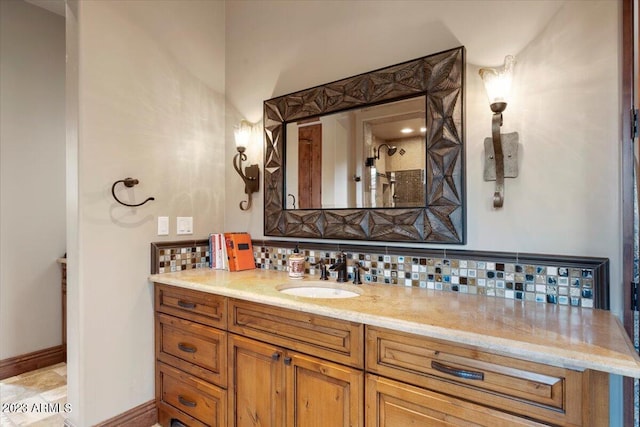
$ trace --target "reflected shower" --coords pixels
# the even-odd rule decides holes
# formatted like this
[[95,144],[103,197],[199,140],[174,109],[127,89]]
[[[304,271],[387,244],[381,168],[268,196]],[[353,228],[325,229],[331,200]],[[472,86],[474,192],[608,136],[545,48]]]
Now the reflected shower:
[[384,147],[388,148],[387,149],[387,154],[389,157],[393,156],[396,152],[397,151],[397,147],[396,146],[392,146],[388,144],[382,144],[375,148],[374,149],[374,157],[367,157],[365,165],[366,167],[370,167],[374,166],[375,162],[375,159],[380,159],[380,149]]

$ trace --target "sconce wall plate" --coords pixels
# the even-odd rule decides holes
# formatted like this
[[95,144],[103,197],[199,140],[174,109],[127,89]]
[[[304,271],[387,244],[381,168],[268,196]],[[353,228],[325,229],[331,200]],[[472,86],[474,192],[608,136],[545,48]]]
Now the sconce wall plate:
[[[516,178],[518,175],[518,145],[519,137],[517,132],[501,134],[501,139],[504,162],[504,178]],[[496,168],[493,138],[489,137],[484,140],[485,163],[484,168],[484,181],[496,181]]]
[[244,152],[244,147],[238,147],[238,153],[234,156],[233,163],[234,168],[243,180],[245,186],[244,191],[247,195],[247,199],[240,202],[239,206],[241,210],[247,210],[251,208],[252,197],[252,193],[259,191],[259,174],[260,176],[259,166],[256,164],[245,166],[243,174],[242,169],[242,162],[248,160]]
[[245,194],[251,194],[259,191],[259,178],[260,172],[258,164],[254,164],[245,167],[245,176],[247,180],[245,186]]

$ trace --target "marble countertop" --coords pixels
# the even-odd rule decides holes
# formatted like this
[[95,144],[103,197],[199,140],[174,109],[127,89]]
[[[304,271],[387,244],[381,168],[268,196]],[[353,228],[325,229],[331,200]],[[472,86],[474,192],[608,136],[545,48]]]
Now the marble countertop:
[[[181,272],[150,275],[150,281],[187,288],[250,301],[406,332],[472,346],[499,354],[578,370],[591,369],[640,379],[640,359],[618,318],[608,311],[520,301],[391,285],[364,284],[359,286],[347,285],[350,289],[356,288],[361,295],[355,298],[337,299],[320,299],[291,296],[278,291],[282,286],[303,284],[310,281],[318,282],[316,277],[299,280],[289,279],[286,273],[266,270],[252,270],[233,272],[203,268]],[[338,285],[331,279],[328,284]]]

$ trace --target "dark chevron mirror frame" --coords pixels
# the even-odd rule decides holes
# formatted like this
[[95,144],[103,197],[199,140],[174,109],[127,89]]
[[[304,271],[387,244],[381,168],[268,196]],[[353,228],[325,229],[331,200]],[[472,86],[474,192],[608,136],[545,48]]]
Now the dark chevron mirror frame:
[[[265,156],[264,161],[264,235],[269,236],[324,239],[419,242],[461,244],[466,243],[464,119],[464,76],[465,72],[464,47],[460,47],[367,73],[264,101]],[[373,208],[284,210],[284,161],[285,129],[288,122],[361,107],[389,102],[426,94],[427,193],[425,208]]]

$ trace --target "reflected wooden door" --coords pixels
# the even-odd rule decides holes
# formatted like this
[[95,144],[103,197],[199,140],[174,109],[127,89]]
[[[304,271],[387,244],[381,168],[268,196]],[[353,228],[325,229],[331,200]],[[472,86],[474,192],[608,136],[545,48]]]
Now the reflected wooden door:
[[322,160],[322,125],[319,123],[299,127],[298,134],[299,147],[298,148],[298,187],[299,209],[318,209],[322,208],[321,200]]

